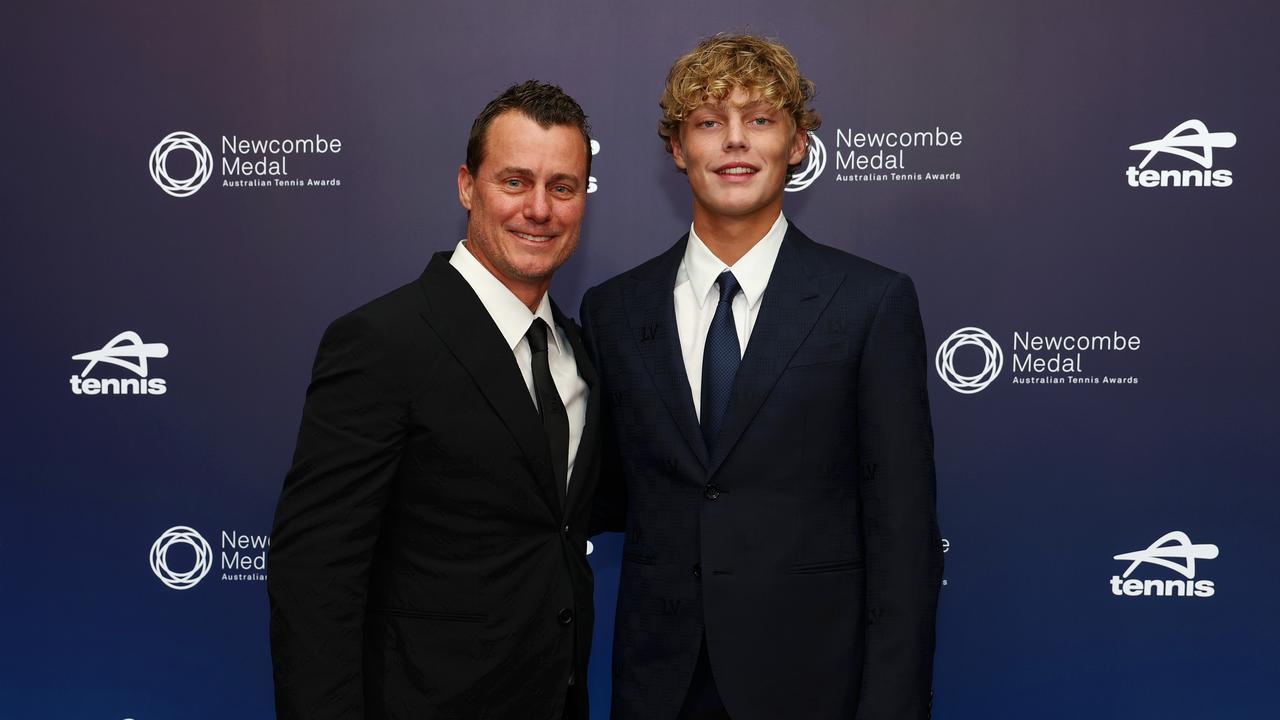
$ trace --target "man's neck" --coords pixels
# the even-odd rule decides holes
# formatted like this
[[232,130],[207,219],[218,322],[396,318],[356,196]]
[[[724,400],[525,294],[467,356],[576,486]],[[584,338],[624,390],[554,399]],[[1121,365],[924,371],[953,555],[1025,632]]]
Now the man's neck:
[[741,217],[733,217],[714,214],[706,211],[695,202],[693,228],[706,247],[725,265],[731,267],[762,240],[776,221],[781,211],[781,202],[776,208],[772,207]]
[[469,254],[483,267],[501,283],[533,313],[536,313],[543,297],[547,292],[551,283],[551,278],[547,277],[536,281],[511,278],[499,271],[490,259],[482,252],[477,252],[468,239],[464,244]]
[[539,289],[529,289],[525,288],[521,289],[510,288],[515,295],[529,308],[530,312],[536,314],[542,300],[546,293],[546,287]]

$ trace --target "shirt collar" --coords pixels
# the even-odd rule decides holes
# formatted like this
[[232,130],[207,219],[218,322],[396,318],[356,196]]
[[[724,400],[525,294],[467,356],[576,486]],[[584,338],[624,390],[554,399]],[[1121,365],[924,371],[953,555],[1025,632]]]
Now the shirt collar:
[[449,261],[474,291],[497,326],[508,346],[513,350],[529,329],[535,317],[543,319],[550,329],[548,347],[554,346],[557,353],[563,353],[550,304],[549,293],[544,293],[535,313],[529,311],[528,307],[470,253],[463,238],[458,244]]
[[718,276],[727,269],[732,271],[741,288],[750,309],[760,302],[767,287],[772,270],[789,224],[781,212],[769,231],[741,258],[731,267],[727,266],[708,249],[691,225],[683,265],[686,276],[691,285],[700,308],[714,295],[713,291]]

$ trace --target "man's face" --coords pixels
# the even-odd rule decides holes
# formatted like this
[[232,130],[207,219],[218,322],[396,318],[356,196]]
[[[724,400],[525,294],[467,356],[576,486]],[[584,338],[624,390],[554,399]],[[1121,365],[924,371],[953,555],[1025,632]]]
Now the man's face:
[[790,115],[774,108],[755,93],[739,87],[722,101],[704,103],[685,118],[677,137],[672,137],[672,152],[676,165],[687,172],[695,203],[695,208],[716,217],[734,218],[766,213],[771,220],[780,211],[788,165],[798,163],[807,151],[807,135],[797,129]]
[[507,111],[493,119],[484,137],[484,159],[473,177],[464,164],[458,171],[459,201],[470,213],[468,224],[468,250],[496,277],[527,305],[537,301],[549,286],[553,272],[567,260],[576,248],[585,207],[587,183],[587,154],[582,134],[575,126],[555,125],[545,129],[518,111]]

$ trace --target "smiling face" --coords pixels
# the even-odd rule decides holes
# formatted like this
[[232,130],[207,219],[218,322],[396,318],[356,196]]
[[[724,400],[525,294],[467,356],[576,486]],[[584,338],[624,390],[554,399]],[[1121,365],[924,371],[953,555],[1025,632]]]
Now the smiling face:
[[694,221],[704,220],[717,222],[729,219],[771,224],[780,212],[788,167],[801,161],[807,151],[807,134],[797,129],[789,114],[772,106],[757,94],[737,86],[724,100],[707,102],[690,112],[681,125],[678,133],[670,138],[672,154],[677,166],[687,173],[694,198]]
[[529,307],[534,308],[548,288],[554,271],[572,255],[577,245],[584,211],[587,185],[587,157],[581,129],[568,125],[555,125],[545,128],[519,111],[507,111],[495,118],[484,134],[484,158],[473,176],[464,164],[458,171],[459,202],[469,211],[467,247],[473,256]]

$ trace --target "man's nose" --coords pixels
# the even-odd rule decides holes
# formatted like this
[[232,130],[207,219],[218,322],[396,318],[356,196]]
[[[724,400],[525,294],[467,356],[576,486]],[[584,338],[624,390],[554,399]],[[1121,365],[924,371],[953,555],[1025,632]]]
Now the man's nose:
[[533,192],[529,193],[524,204],[523,213],[524,217],[532,222],[541,223],[545,223],[551,218],[550,201],[545,190],[539,189],[535,189]]
[[744,149],[748,147],[748,139],[744,123],[735,119],[727,124],[724,136],[723,148],[726,150],[735,149]]

